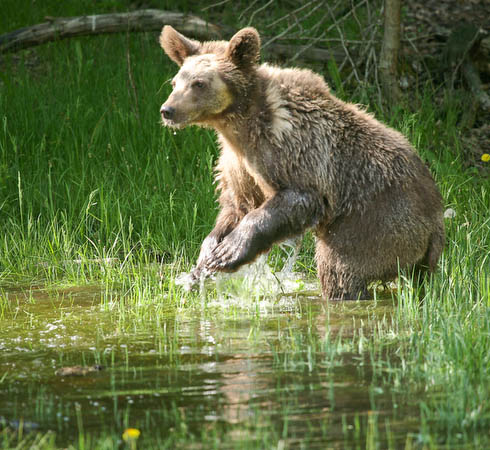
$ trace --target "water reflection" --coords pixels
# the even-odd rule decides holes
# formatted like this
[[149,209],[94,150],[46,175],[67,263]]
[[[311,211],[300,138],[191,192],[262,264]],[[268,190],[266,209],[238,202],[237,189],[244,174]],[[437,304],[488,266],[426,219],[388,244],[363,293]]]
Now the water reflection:
[[[264,313],[252,305],[245,310],[208,305],[179,314],[157,315],[147,321],[100,308],[105,294],[94,288],[90,290],[71,289],[46,291],[41,289],[3,292],[3,298],[8,297],[9,311],[0,321],[0,423],[15,429],[20,420],[36,429],[57,431],[60,446],[72,443],[82,421],[84,431],[117,433],[129,426],[142,430],[142,439],[179,443],[191,440],[218,439],[232,447],[232,442],[245,441],[275,442],[283,438],[291,445],[299,441],[314,444],[365,440],[370,411],[376,411],[376,419],[387,417],[406,432],[412,407],[407,404],[394,408],[394,392],[373,391],[373,369],[370,365],[368,355],[354,350],[348,341],[363,321],[363,333],[374,327],[378,318],[391,314],[391,301],[327,304],[319,298],[288,298],[283,310],[275,300]],[[104,369],[76,377],[55,375],[62,367],[102,365]],[[404,421],[399,421],[402,408]]]

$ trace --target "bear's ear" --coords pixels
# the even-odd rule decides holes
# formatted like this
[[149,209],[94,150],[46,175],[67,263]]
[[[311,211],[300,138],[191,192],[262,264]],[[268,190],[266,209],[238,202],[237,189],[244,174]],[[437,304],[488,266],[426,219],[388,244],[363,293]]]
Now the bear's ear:
[[226,52],[226,56],[237,66],[241,68],[251,67],[259,62],[260,54],[260,38],[256,28],[249,27],[241,30],[232,37],[228,45]]
[[160,37],[160,45],[168,56],[177,64],[181,66],[186,58],[196,54],[199,52],[201,44],[197,41],[188,38],[176,31],[173,27],[167,25],[163,27]]

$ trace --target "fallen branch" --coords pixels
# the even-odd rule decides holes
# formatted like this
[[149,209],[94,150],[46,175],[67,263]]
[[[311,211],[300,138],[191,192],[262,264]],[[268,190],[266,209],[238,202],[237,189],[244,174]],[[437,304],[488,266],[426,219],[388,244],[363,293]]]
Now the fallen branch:
[[16,51],[48,42],[78,36],[93,35],[131,31],[159,31],[165,25],[171,25],[181,32],[200,39],[219,39],[223,37],[223,29],[217,25],[211,24],[196,16],[185,14],[153,9],[145,9],[132,12],[83,16],[64,18],[47,18],[48,21],[40,24],[16,30],[6,34],[0,35],[0,53]]
[[[196,16],[161,10],[147,9],[126,13],[120,13],[60,18],[47,18],[47,22],[16,30],[6,34],[0,35],[0,53],[13,52],[57,40],[80,36],[125,32],[160,31],[164,25],[171,25],[183,34],[202,40],[224,39],[230,37],[236,31],[228,27],[211,24]],[[300,59],[319,62],[324,62],[332,58],[339,62],[345,56],[341,48],[328,49],[311,47],[306,45],[289,45],[272,43],[263,50],[266,57],[290,59],[301,54]]]

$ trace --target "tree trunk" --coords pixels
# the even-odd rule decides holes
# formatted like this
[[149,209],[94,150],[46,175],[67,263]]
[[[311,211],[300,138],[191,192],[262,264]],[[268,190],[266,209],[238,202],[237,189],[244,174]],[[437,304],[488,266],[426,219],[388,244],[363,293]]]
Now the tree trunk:
[[401,0],[384,0],[384,33],[379,65],[379,72],[383,90],[389,104],[399,101],[401,96],[401,92],[398,84],[397,69],[398,55],[400,46],[401,30]]

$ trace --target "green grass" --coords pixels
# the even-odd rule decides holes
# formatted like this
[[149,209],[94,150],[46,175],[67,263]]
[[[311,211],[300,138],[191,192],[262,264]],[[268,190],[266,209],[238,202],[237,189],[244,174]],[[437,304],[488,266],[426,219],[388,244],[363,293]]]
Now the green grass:
[[[136,37],[120,36],[89,39],[83,44],[78,40],[42,47],[43,58],[53,63],[43,63],[35,75],[19,61],[14,76],[2,85],[1,109],[7,113],[3,115],[0,143],[0,165],[2,176],[0,183],[2,224],[8,231],[3,240],[2,277],[31,273],[36,278],[43,277],[43,261],[54,262],[58,272],[64,272],[63,261],[80,258],[127,257],[143,248],[162,260],[180,252],[195,251],[199,241],[212,223],[214,211],[211,167],[216,153],[210,133],[187,130],[177,135],[159,126],[159,106],[168,94],[171,69],[155,42],[154,34]],[[105,64],[95,63],[91,48],[103,51]],[[128,84],[128,69],[134,76],[136,92]],[[126,52],[132,53],[132,65],[127,67]],[[46,278],[57,277],[56,273],[45,273]],[[145,58],[154,64],[140,64]]]
[[[208,361],[199,352],[207,345],[196,330],[212,327],[219,346],[215,356],[245,354],[264,356],[277,380],[275,391],[267,394],[276,411],[251,401],[248,419],[236,425],[215,421],[196,432],[196,424],[206,413],[176,402],[158,409],[157,416],[140,419],[143,447],[182,447],[203,442],[207,448],[220,447],[230,434],[239,448],[267,448],[343,440],[346,448],[482,448],[489,446],[490,326],[490,199],[487,179],[474,169],[466,169],[460,155],[458,123],[464,102],[449,97],[436,104],[433,90],[427,89],[416,96],[412,109],[399,107],[385,121],[405,133],[430,165],[443,194],[446,206],[456,210],[456,218],[447,221],[447,243],[438,273],[425,283],[425,292],[415,292],[403,278],[387,301],[322,306],[318,311],[302,299],[288,312],[263,313],[259,299],[252,299],[247,311],[235,306],[209,308],[197,294],[183,294],[174,284],[175,275],[190,268],[196,257],[200,243],[212,226],[216,212],[212,169],[218,153],[212,131],[192,128],[175,133],[160,126],[159,108],[171,89],[167,81],[177,71],[159,49],[155,33],[74,39],[3,57],[0,79],[0,322],[2,346],[13,336],[28,337],[33,354],[49,355],[57,365],[105,364],[115,372],[106,389],[111,397],[131,379],[146,379],[143,347],[156,350],[158,370],[166,371],[171,388],[182,376],[182,367]],[[0,448],[55,448],[60,445],[82,448],[114,448],[121,443],[121,429],[131,425],[131,407],[119,408],[114,414],[115,428],[93,431],[85,422],[92,415],[32,387],[33,416],[41,422],[60,411],[74,418],[72,438],[56,444],[55,434],[10,424],[0,432]],[[15,13],[14,2],[7,3],[0,31],[41,21],[44,15],[72,15],[94,11],[93,2],[66,2],[62,13],[53,1]],[[54,353],[35,336],[50,321],[57,321],[85,338],[82,344]],[[343,373],[364,380],[370,401],[370,413],[342,411]],[[328,413],[318,410],[305,411],[301,395],[308,390],[321,393],[332,408]],[[12,369],[0,374],[1,394],[15,398],[17,375]],[[314,273],[312,238],[308,236],[297,269]],[[80,313],[76,290],[94,293],[94,301]],[[108,1],[97,4],[97,12],[106,12],[127,6]],[[51,366],[37,374],[34,364],[31,381],[50,380]],[[331,64],[323,73],[333,85],[341,74]],[[299,428],[295,418],[311,413],[311,429]],[[12,287],[24,288],[26,301],[13,294]],[[372,94],[367,89],[352,101],[369,100]],[[197,350],[190,357],[181,351],[183,345]],[[114,345],[115,341],[127,344],[126,351]],[[383,117],[375,103],[369,107]],[[232,342],[240,336],[240,348]],[[281,259],[276,249],[272,259]],[[42,296],[34,287],[43,287]]]

